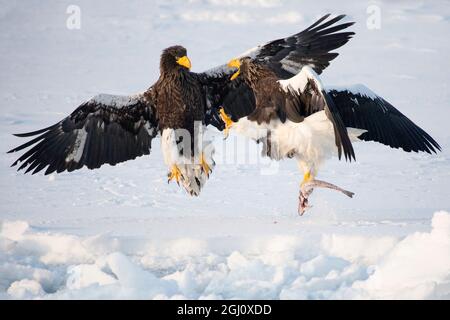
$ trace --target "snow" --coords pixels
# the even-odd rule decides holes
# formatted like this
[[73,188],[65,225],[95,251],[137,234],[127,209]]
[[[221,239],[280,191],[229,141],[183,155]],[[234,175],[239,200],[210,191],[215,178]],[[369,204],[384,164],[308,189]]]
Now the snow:
[[[232,298],[285,299],[450,299],[450,196],[450,135],[448,129],[449,77],[446,71],[450,68],[448,33],[450,11],[446,1],[377,2],[381,10],[381,29],[367,29],[367,3],[350,1],[239,1],[194,0],[190,1],[77,1],[82,17],[80,30],[68,30],[66,25],[68,1],[23,3],[0,0],[0,98],[2,102],[0,121],[0,182],[0,299],[126,299],[227,299]],[[25,141],[10,134],[36,130],[60,121],[82,103],[101,93],[125,95],[144,91],[158,78],[161,49],[177,43],[186,46],[195,71],[206,70],[223,64],[251,47],[296,33],[327,12],[348,14],[356,34],[320,77],[325,86],[335,84],[345,87],[354,83],[362,83],[388,101],[432,135],[444,149],[437,155],[409,154],[374,143],[355,144],[357,163],[329,160],[319,172],[319,178],[355,192],[355,199],[348,199],[330,190],[316,190],[310,199],[314,207],[303,217],[297,217],[298,185],[302,177],[294,161],[272,162],[258,156],[261,147],[233,134],[225,141],[220,133],[214,131],[217,166],[199,198],[190,198],[175,184],[168,184],[159,138],[153,142],[151,155],[113,167],[107,166],[95,171],[84,169],[69,174],[25,176],[9,167],[18,155],[4,153]],[[246,19],[231,19],[235,12]]]
[[182,238],[163,243],[143,239],[129,243],[129,239],[121,240],[110,236],[92,237],[78,237],[52,232],[44,232],[25,227],[23,222],[4,222],[0,239],[1,248],[0,267],[4,278],[1,284],[9,298],[40,298],[51,299],[84,298],[118,299],[125,298],[148,299],[204,299],[208,298],[229,299],[291,299],[346,298],[369,299],[403,298],[410,299],[439,298],[450,298],[449,266],[450,262],[450,213],[442,211],[434,214],[430,231],[412,233],[404,238],[388,236],[354,236],[331,234],[321,235],[315,245],[306,235],[288,236],[279,235],[267,237],[262,235],[248,239],[240,249],[233,248],[226,239],[208,239]]

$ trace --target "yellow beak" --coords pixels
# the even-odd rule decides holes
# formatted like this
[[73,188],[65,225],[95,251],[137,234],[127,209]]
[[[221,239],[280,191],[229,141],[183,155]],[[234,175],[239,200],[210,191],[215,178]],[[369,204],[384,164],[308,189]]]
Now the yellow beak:
[[187,56],[182,56],[184,57],[179,58],[177,61],[178,64],[190,70],[191,68],[191,62]]
[[238,70],[234,73],[230,79],[232,81],[236,79],[239,76],[240,72],[241,63],[240,63],[239,59],[233,59],[228,63],[228,67],[231,68],[237,68]]

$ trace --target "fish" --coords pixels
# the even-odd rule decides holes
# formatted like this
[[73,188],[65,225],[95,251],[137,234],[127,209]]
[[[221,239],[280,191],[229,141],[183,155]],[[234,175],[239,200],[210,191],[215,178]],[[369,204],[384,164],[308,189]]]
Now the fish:
[[309,196],[311,195],[315,187],[322,188],[326,188],[335,190],[340,192],[351,198],[356,194],[350,191],[345,190],[335,185],[328,182],[323,181],[314,179],[303,184],[300,189],[298,214],[301,216],[306,212],[307,208],[310,208],[308,201]]

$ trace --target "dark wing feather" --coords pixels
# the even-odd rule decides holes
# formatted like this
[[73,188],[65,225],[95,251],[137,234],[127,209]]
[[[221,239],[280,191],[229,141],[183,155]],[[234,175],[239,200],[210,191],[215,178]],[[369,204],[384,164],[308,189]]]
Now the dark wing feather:
[[252,113],[256,106],[254,92],[243,80],[239,78],[233,81],[228,80],[230,76],[226,73],[219,73],[211,74],[206,73],[198,74],[198,79],[202,85],[203,91],[206,97],[207,105],[206,117],[205,121],[207,125],[212,125],[220,130],[224,130],[224,124],[219,115],[219,109],[224,108],[225,112],[235,121]]
[[345,159],[349,161],[356,160],[354,150],[348,135],[347,129],[343,120],[334,102],[330,96],[322,89],[322,95],[326,103],[325,111],[327,116],[333,124],[334,129],[335,133],[335,143],[338,148],[338,156],[340,160],[341,158],[342,151],[341,149],[342,147],[344,153]]
[[353,32],[339,32],[354,24],[353,22],[344,23],[336,25],[335,24],[343,19],[346,15],[340,15],[327,21],[330,15],[327,14],[312,25],[301,32],[287,38],[275,40],[251,50],[244,54],[267,66],[281,79],[286,79],[291,77],[301,71],[302,67],[309,66],[318,74],[322,72],[338,54],[330,52],[347,43],[355,33]]
[[365,141],[376,141],[394,148],[400,148],[408,152],[412,151],[417,152],[422,151],[430,153],[441,149],[438,143],[427,133],[399,111],[388,102],[361,85],[346,89],[328,89],[328,93],[331,97],[346,127],[350,127],[367,130],[359,138]]
[[98,168],[104,164],[114,165],[150,153],[152,139],[157,135],[157,120],[154,107],[150,98],[147,94],[128,97],[105,95],[97,96],[78,107],[72,114],[56,124],[41,130],[23,134],[17,134],[18,137],[36,137],[31,140],[9,151],[9,153],[18,152],[30,147],[12,166],[20,164],[19,171],[26,168],[26,173],[30,172],[34,174],[46,168],[45,175],[55,172],[74,171],[85,166],[91,169]]
[[[256,62],[269,68],[280,79],[287,79],[299,73],[304,66],[308,66],[320,74],[338,54],[331,52],[348,42],[354,34],[353,32],[339,32],[351,26],[353,22],[334,25],[346,16],[341,15],[331,19],[329,14],[321,18],[309,27],[301,32],[289,37],[272,41],[243,53],[239,57],[250,57]],[[219,110],[222,106],[234,121],[250,114],[255,110],[255,96],[252,89],[242,81],[238,79],[230,82],[230,77],[236,71],[223,65],[197,75],[203,86],[208,104],[206,115],[206,123],[213,125],[222,131],[224,126],[219,116]]]

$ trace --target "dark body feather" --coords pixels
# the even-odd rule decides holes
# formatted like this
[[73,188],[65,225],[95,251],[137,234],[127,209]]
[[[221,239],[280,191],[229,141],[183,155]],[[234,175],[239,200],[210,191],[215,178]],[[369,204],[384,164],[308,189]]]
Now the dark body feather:
[[176,73],[167,74],[160,78],[153,88],[155,92],[153,96],[156,102],[156,107],[159,119],[159,127],[161,131],[167,128],[178,129],[182,128],[193,131],[194,121],[204,121],[205,113],[205,103],[202,94],[201,88],[193,76],[186,71],[183,71],[178,74]]
[[[160,77],[151,90],[151,94],[152,98],[155,102],[159,120],[159,127],[161,131],[167,128],[176,129],[187,129],[192,135],[194,128],[194,122],[197,121],[204,123],[205,117],[205,96],[196,74],[181,66],[173,63],[172,60],[166,60],[163,53],[160,70],[161,72]],[[178,47],[173,47],[165,50],[168,51],[173,50]],[[181,52],[176,55],[186,55],[186,52]]]

